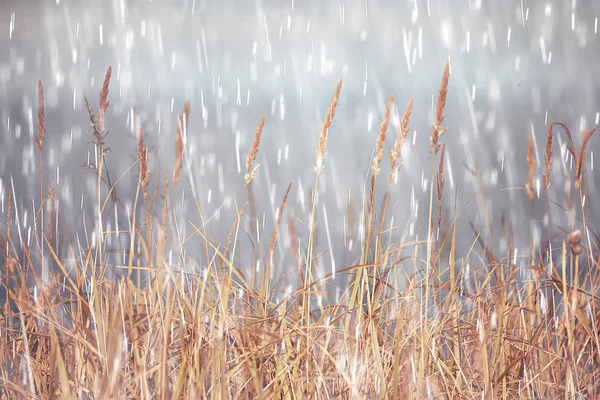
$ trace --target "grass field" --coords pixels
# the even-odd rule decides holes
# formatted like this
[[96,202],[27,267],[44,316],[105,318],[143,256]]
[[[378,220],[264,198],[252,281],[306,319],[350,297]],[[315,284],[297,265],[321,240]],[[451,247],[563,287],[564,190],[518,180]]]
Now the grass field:
[[[497,254],[474,227],[469,254],[457,254],[457,225],[461,209],[443,215],[445,141],[454,140],[444,125],[444,109],[450,74],[449,62],[443,72],[430,139],[430,152],[422,157],[431,162],[427,238],[419,242],[397,242],[390,239],[394,221],[387,219],[390,189],[382,200],[375,197],[375,185],[401,185],[402,148],[409,131],[412,100],[406,106],[397,134],[388,129],[394,97],[390,97],[379,132],[362,203],[362,222],[346,218],[361,251],[357,265],[338,265],[335,274],[349,277],[338,303],[322,303],[322,291],[333,274],[315,275],[315,263],[326,255],[316,244],[315,236],[325,228],[317,224],[319,178],[327,167],[327,140],[338,101],[344,90],[340,80],[328,108],[316,150],[314,180],[306,244],[295,246],[297,231],[286,218],[286,200],[295,188],[290,184],[280,201],[274,229],[269,239],[253,244],[254,254],[238,254],[239,242],[252,240],[239,232],[256,224],[255,203],[265,201],[253,188],[265,117],[259,123],[245,162],[246,176],[238,183],[247,189],[226,241],[216,241],[198,206],[200,221],[186,241],[197,241],[207,267],[199,274],[190,272],[183,257],[175,269],[166,260],[173,223],[170,212],[177,204],[169,190],[183,182],[185,158],[184,145],[191,104],[185,103],[175,135],[176,161],[168,175],[150,169],[143,131],[138,131],[137,160],[127,173],[139,176],[129,230],[109,231],[102,222],[104,212],[118,202],[116,184],[106,177],[110,165],[104,116],[109,106],[110,68],[106,74],[97,109],[86,101],[96,161],[86,166],[96,174],[96,225],[86,228],[87,237],[77,241],[61,222],[61,211],[54,206],[55,185],[46,181],[43,169],[45,125],[43,87],[39,82],[36,144],[39,150],[40,202],[30,246],[18,232],[9,193],[6,226],[0,229],[3,305],[0,321],[0,398],[332,398],[563,399],[600,398],[600,310],[598,239],[586,226],[586,215],[596,202],[586,196],[585,148],[595,130],[588,130],[579,149],[574,146],[569,128],[560,123],[549,124],[543,169],[543,185],[540,197],[534,194],[535,165],[531,135],[528,150],[529,179],[522,186],[532,202],[555,203],[547,194],[552,177],[553,137],[563,133],[573,164],[572,177],[557,183],[567,185],[567,202],[574,204],[570,227],[561,238],[550,237],[551,220],[548,225],[547,249],[520,242],[535,255],[524,265],[517,265],[511,225],[502,223],[500,239],[508,243],[508,254]],[[276,249],[285,230],[300,284],[283,291],[271,278],[277,265]],[[107,238],[120,234],[130,241],[121,266],[106,262],[110,249]],[[242,261],[262,266],[248,276],[240,267]],[[463,260],[471,254],[479,254],[479,264],[465,268]],[[395,287],[393,276],[405,274],[406,286]],[[66,258],[75,258],[76,268],[68,268]],[[119,270],[118,278],[107,278],[109,270]]]

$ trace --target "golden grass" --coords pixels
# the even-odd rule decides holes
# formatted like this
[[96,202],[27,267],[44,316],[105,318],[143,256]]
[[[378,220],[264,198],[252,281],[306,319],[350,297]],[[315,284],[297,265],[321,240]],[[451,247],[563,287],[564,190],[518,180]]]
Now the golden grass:
[[[430,143],[433,160],[429,212],[429,235],[425,241],[399,242],[390,233],[400,228],[386,218],[391,184],[401,184],[399,159],[407,136],[413,101],[409,101],[390,155],[390,178],[381,210],[375,210],[375,177],[379,174],[393,99],[388,102],[377,139],[369,190],[362,202],[367,233],[358,245],[361,253],[358,264],[337,265],[336,270],[319,277],[313,273],[313,264],[324,254],[316,243],[319,178],[324,168],[327,139],[341,91],[340,80],[327,110],[318,144],[307,245],[299,245],[300,227],[289,214],[286,225],[292,249],[281,265],[275,257],[291,183],[281,200],[270,241],[251,255],[238,253],[237,244],[249,238],[239,232],[251,203],[266,201],[262,195],[242,202],[224,244],[210,235],[210,227],[203,221],[186,240],[204,250],[201,272],[194,271],[182,255],[180,245],[171,235],[174,227],[168,190],[179,178],[190,106],[187,102],[179,118],[175,139],[176,160],[170,180],[151,179],[141,125],[137,130],[138,187],[143,189],[145,216],[141,225],[135,218],[136,197],[130,230],[119,232],[130,237],[126,265],[107,264],[107,238],[117,232],[97,228],[100,238],[77,241],[60,220],[54,187],[41,194],[42,204],[51,201],[48,232],[38,229],[40,244],[29,246],[14,234],[14,193],[8,192],[6,225],[0,235],[3,299],[0,321],[0,398],[270,398],[519,399],[600,398],[600,311],[598,242],[588,231],[585,219],[595,201],[584,202],[585,185],[579,185],[580,212],[569,231],[549,248],[531,248],[532,257],[521,267],[514,262],[515,247],[511,223],[502,222],[501,240],[508,242],[508,255],[494,253],[494,243],[486,243],[476,230],[468,253],[458,254],[457,224],[462,215],[456,210],[447,227],[441,227],[445,145],[440,143],[449,76],[449,62],[442,77]],[[98,114],[85,101],[97,154],[98,186],[97,204],[100,215],[117,192],[104,165],[106,131],[102,118],[108,106],[109,69],[101,92]],[[576,180],[583,178],[583,154],[594,130],[586,132],[577,158],[567,126],[558,123],[550,125],[545,156],[544,188],[548,192],[552,162],[552,126],[561,126],[569,138],[568,150],[576,160]],[[254,166],[265,120],[261,118],[240,184],[251,189],[258,165]],[[288,267],[290,258],[301,284],[284,290],[270,280],[272,273]],[[323,286],[332,285],[333,274],[349,279],[338,302],[321,302]],[[354,220],[354,202],[349,198],[347,217],[349,239],[359,240]],[[242,269],[247,259],[262,264],[259,284]],[[45,255],[54,267],[47,281],[42,281],[36,270]],[[42,84],[39,88],[38,127],[44,126]],[[129,271],[117,280],[106,280],[104,270]],[[528,145],[528,184],[532,187],[532,141]],[[433,235],[435,182],[437,194],[438,235]],[[175,251],[174,265],[166,263],[168,249]],[[42,156],[41,127],[36,138]],[[153,181],[154,199],[145,193]],[[399,286],[397,276],[405,276],[406,285]],[[373,222],[376,211],[381,220],[377,228]],[[139,275],[135,285],[131,281],[134,269]],[[141,282],[141,271],[148,279]]]

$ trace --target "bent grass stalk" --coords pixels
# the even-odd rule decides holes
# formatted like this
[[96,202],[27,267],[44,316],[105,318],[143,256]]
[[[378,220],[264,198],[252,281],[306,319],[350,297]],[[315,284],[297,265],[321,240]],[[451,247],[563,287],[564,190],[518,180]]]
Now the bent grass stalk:
[[[313,282],[313,275],[312,270],[314,238],[315,232],[317,196],[320,176],[324,168],[324,162],[326,155],[326,149],[329,132],[339,99],[342,85],[342,80],[340,79],[337,85],[333,96],[329,105],[324,119],[320,136],[318,148],[316,152],[316,164],[313,169],[316,173],[312,201],[312,207],[310,215],[308,243],[306,257],[306,270],[304,278],[303,297],[304,319],[307,343],[306,350],[309,356],[312,348],[312,342],[310,334],[311,319],[310,312],[310,301],[311,297],[308,291],[312,286]],[[309,363],[307,361],[306,366],[308,374]]]
[[420,355],[420,362],[418,378],[417,391],[418,396],[423,396],[422,390],[424,386],[426,371],[426,348],[429,343],[427,335],[429,312],[429,299],[430,277],[433,267],[432,263],[433,255],[433,189],[435,170],[435,162],[437,154],[440,148],[439,139],[446,131],[447,127],[442,127],[444,116],[443,112],[445,106],[448,83],[450,75],[450,60],[448,60],[445,67],[438,96],[432,129],[432,135],[430,139],[430,151],[432,155],[429,208],[429,215],[426,262],[425,279],[424,314],[421,318],[422,344]]

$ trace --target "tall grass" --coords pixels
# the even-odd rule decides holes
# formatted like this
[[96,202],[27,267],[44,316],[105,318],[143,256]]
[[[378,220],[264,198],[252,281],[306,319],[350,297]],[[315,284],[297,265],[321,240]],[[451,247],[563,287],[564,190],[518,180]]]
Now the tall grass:
[[[327,165],[326,148],[332,124],[338,101],[343,98],[342,81],[337,84],[324,120],[316,152],[315,177],[305,250],[294,239],[298,232],[290,218],[287,225],[301,282],[281,295],[271,277],[278,267],[274,256],[285,219],[285,204],[294,188],[289,184],[277,210],[275,225],[266,249],[256,249],[252,255],[238,255],[238,242],[253,239],[239,234],[244,221],[256,226],[255,202],[268,201],[251,186],[259,168],[255,163],[266,118],[261,119],[246,161],[246,173],[239,183],[248,189],[224,243],[214,240],[199,207],[201,223],[185,241],[198,241],[207,267],[201,274],[190,273],[182,256],[176,268],[165,261],[173,225],[169,187],[177,186],[184,161],[190,102],[185,103],[175,134],[175,165],[169,179],[152,176],[141,123],[137,127],[137,168],[138,184],[128,231],[119,231],[130,239],[125,265],[107,265],[107,238],[117,233],[103,228],[102,217],[110,201],[118,203],[117,186],[107,174],[110,162],[104,118],[107,108],[111,69],[106,73],[97,113],[85,99],[97,158],[90,167],[97,173],[95,231],[85,242],[77,241],[60,221],[60,210],[52,206],[45,212],[45,202],[54,203],[54,184],[44,190],[43,138],[46,127],[41,81],[39,87],[37,143],[40,155],[40,189],[42,193],[35,227],[39,243],[28,247],[20,235],[14,236],[12,197],[17,194],[8,192],[6,223],[1,236],[3,303],[0,332],[0,398],[349,398],[437,398],[510,399],[600,398],[600,311],[598,260],[594,260],[585,215],[596,201],[585,198],[585,147],[595,130],[587,130],[577,155],[567,126],[557,123],[549,126],[545,158],[544,188],[548,191],[551,180],[553,126],[562,127],[569,140],[567,147],[576,162],[575,187],[579,190],[580,214],[573,227],[581,222],[583,228],[564,235],[558,249],[532,248],[530,262],[524,266],[515,265],[512,226],[502,226],[502,239],[509,243],[508,256],[498,255],[475,228],[469,254],[456,254],[458,210],[448,217],[448,226],[442,226],[445,146],[440,139],[454,140],[442,123],[450,77],[449,62],[443,73],[430,139],[431,169],[428,234],[425,242],[397,242],[391,239],[395,221],[386,219],[392,185],[401,185],[402,148],[408,136],[413,100],[408,101],[394,145],[389,149],[390,172],[381,208],[376,209],[375,190],[381,169],[394,98],[390,96],[375,144],[368,189],[362,201],[364,234],[360,238],[360,259],[356,265],[344,265],[321,277],[313,272],[314,265],[323,255],[316,246],[319,181]],[[349,284],[337,303],[322,305],[320,289],[337,275],[349,275]],[[530,136],[527,163],[529,170],[525,193],[533,201],[534,164]],[[238,265],[242,256],[263,267],[249,276]],[[53,268],[43,280],[36,272],[47,256]],[[462,260],[481,250],[480,264],[466,268]],[[394,287],[392,275],[407,274],[406,287]],[[120,278],[107,279],[107,269],[127,270]],[[144,218],[135,217],[141,189]],[[77,269],[69,273],[66,258],[76,258]],[[419,266],[413,274],[408,273],[407,263]],[[348,221],[352,218],[354,203],[349,203]],[[526,280],[519,279],[524,270],[530,271]],[[43,229],[44,211],[50,223]]]

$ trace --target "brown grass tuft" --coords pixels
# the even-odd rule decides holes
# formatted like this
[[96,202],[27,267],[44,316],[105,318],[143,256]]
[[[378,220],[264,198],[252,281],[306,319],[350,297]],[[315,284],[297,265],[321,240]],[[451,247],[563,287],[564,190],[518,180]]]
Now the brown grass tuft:
[[321,135],[320,136],[318,149],[316,153],[317,164],[316,169],[319,170],[322,168],[322,164],[325,158],[326,154],[326,148],[329,129],[331,125],[332,120],[335,114],[335,109],[336,109],[340,94],[342,85],[342,80],[340,79],[336,87],[336,89],[329,105],[322,127]]
[[435,155],[439,150],[439,146],[438,142],[440,137],[447,131],[447,127],[442,128],[442,124],[445,117],[443,113],[445,105],[450,72],[450,61],[448,60],[445,67],[443,76],[438,95],[438,99],[436,105],[434,120],[432,127],[432,135],[430,139],[430,149]]
[[260,144],[260,141],[265,123],[266,117],[267,116],[263,115],[256,130],[252,146],[247,156],[246,163],[246,167],[245,182],[248,186],[254,179],[261,164],[257,164],[252,170],[252,165],[255,160],[256,159]]

